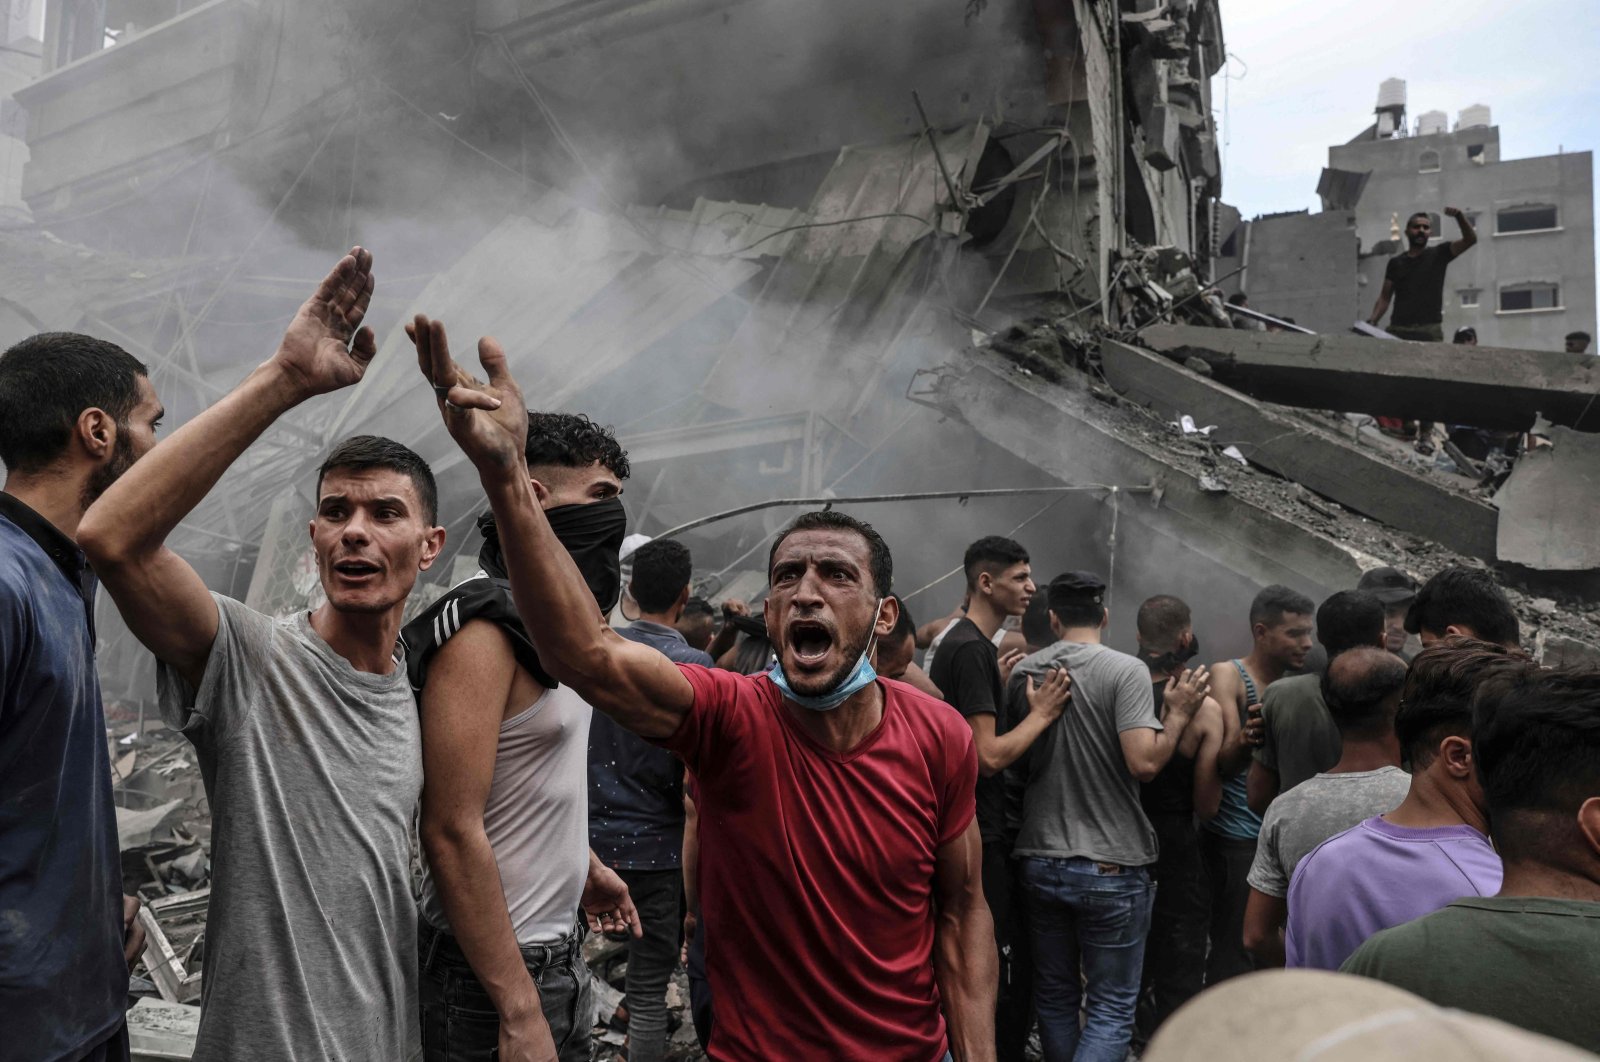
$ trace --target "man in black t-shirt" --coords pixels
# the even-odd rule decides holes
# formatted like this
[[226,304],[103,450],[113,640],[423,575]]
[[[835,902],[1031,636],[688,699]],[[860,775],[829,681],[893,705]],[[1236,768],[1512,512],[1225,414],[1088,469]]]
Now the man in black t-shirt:
[[1430,247],[1431,217],[1425,212],[1413,213],[1406,226],[1408,249],[1388,261],[1384,283],[1368,323],[1377,326],[1393,302],[1394,310],[1388,332],[1400,339],[1442,342],[1442,309],[1444,280],[1448,264],[1476,243],[1477,237],[1472,225],[1459,208],[1445,207],[1445,215],[1456,218],[1462,236],[1453,242]]
[[[1369,320],[1372,325],[1378,325],[1393,301],[1394,311],[1387,330],[1397,338],[1405,340],[1443,342],[1442,315],[1443,290],[1448,264],[1478,241],[1472,225],[1458,207],[1445,207],[1445,214],[1456,219],[1462,237],[1452,242],[1430,246],[1431,216],[1424,212],[1416,212],[1408,219],[1406,230],[1408,250],[1389,260],[1382,289]],[[1418,425],[1416,449],[1425,454],[1433,453],[1433,423],[1423,422]]]
[[1056,671],[1037,687],[1029,680],[1027,714],[1019,719],[1005,719],[1002,667],[993,638],[1008,616],[1022,616],[1035,592],[1028,553],[1017,541],[991,535],[970,545],[964,556],[969,601],[966,614],[946,633],[929,675],[946,700],[966,717],[973,730],[980,775],[976,790],[977,814],[983,845],[983,887],[993,917],[1000,956],[1000,980],[996,1018],[997,1058],[1002,1062],[1021,1062],[1032,1022],[1031,956],[1019,950],[1027,941],[1020,924],[1021,904],[1011,869],[1012,832],[1006,827],[1004,773],[1061,714],[1070,687],[1065,672]]

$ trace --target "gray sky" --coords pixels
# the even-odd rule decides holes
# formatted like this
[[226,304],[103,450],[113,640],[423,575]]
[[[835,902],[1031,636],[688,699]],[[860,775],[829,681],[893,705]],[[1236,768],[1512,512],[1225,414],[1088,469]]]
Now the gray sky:
[[1315,189],[1328,146],[1354,138],[1372,120],[1379,81],[1392,76],[1408,81],[1408,117],[1433,109],[1447,111],[1453,124],[1459,109],[1474,103],[1487,103],[1500,130],[1503,159],[1600,148],[1600,0],[1321,0],[1220,0],[1230,78],[1213,82],[1215,114],[1226,147],[1222,197],[1249,217],[1269,212],[1319,207]]

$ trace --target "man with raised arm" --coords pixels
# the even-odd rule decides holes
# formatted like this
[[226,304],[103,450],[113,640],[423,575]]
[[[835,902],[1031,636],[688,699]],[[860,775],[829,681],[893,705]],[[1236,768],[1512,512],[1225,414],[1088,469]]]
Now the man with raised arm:
[[436,390],[447,428],[478,469],[502,538],[513,597],[547,670],[621,725],[676,752],[696,777],[700,828],[700,894],[713,996],[738,1004],[719,1008],[708,1054],[715,1060],[882,1057],[921,1062],[994,1059],[993,1012],[996,973],[992,925],[981,887],[981,844],[975,817],[976,759],[970,729],[948,706],[897,682],[877,679],[869,661],[874,638],[890,633],[897,617],[889,549],[872,527],[839,512],[805,513],[777,538],[770,555],[765,620],[778,660],[770,671],[751,677],[675,663],[648,646],[624,640],[597,616],[582,577],[552,532],[533,493],[523,456],[524,402],[495,340],[481,339],[478,350],[490,383],[478,384],[451,360],[443,325],[418,317],[414,329],[420,365]]
[[197,1062],[389,1062],[416,1057],[416,926],[410,876],[410,824],[422,781],[417,712],[396,646],[404,604],[420,571],[430,567],[443,543],[432,473],[418,455],[392,441],[366,435],[337,445],[318,472],[317,505],[308,530],[326,603],[312,611],[274,619],[206,589],[198,574],[163,542],[245,449],[280,416],[311,397],[359,382],[375,351],[373,334],[361,324],[373,290],[370,253],[358,247],[341,260],[297,314],[274,354],[227,395],[158,445],[106,490],[79,524],[79,541],[135,635],[157,656],[161,714],[194,743],[213,817],[213,876]]

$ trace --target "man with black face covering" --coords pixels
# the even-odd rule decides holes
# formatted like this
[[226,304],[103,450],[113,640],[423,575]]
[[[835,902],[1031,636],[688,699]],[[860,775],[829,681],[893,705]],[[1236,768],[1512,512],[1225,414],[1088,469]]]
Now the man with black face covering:
[[[500,1062],[558,1058],[565,1062],[587,1062],[590,1055],[589,975],[580,955],[582,933],[572,917],[581,904],[593,928],[641,930],[626,887],[588,848],[587,753],[591,708],[577,693],[548,675],[512,602],[498,527],[488,512],[477,521],[484,538],[478,575],[452,589],[404,629],[410,679],[420,704],[424,771],[420,826],[423,849],[419,962],[423,1044],[427,1061],[488,1060],[497,1047]],[[611,433],[581,415],[529,412],[525,457],[532,490],[558,540],[580,570],[596,622],[616,604],[621,588],[619,553],[627,522],[619,497],[630,464]]]
[[878,678],[870,662],[874,641],[891,633],[898,617],[889,547],[872,527],[836,510],[802,514],[771,546],[764,618],[778,661],[763,675],[741,675],[671,661],[653,648],[628,641],[604,623],[547,518],[524,458],[522,399],[497,342],[484,337],[478,349],[489,383],[478,383],[451,359],[443,326],[419,316],[413,333],[422,370],[434,389],[447,429],[476,467],[503,535],[511,591],[546,669],[624,727],[673,751],[695,775],[700,843],[698,871],[709,980],[718,1005],[708,1053],[715,1062],[792,1058],[889,1058],[911,1062],[993,1062],[996,964],[992,923],[981,885],[982,846],[975,816],[976,753],[969,726],[948,706],[899,682]]

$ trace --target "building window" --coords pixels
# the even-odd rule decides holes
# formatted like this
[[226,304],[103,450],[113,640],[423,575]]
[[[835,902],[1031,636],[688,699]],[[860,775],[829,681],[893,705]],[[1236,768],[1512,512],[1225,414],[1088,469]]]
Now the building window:
[[1523,204],[1515,206],[1500,208],[1497,212],[1496,233],[1503,234],[1552,230],[1559,227],[1558,210],[1554,204]]
[[1441,157],[1438,151],[1430,149],[1421,153],[1419,165],[1419,172],[1425,173],[1438,172],[1441,168]]
[[1476,308],[1479,304],[1480,294],[1480,290],[1476,289],[1464,289],[1459,291],[1460,301],[1460,305],[1464,308]]
[[1502,286],[1499,291],[1499,313],[1561,309],[1559,285],[1553,282],[1529,282]]
[[1486,157],[1484,151],[1484,145],[1480,144],[1474,144],[1468,146],[1466,150],[1466,155],[1469,162],[1479,165],[1484,165],[1486,162]]

